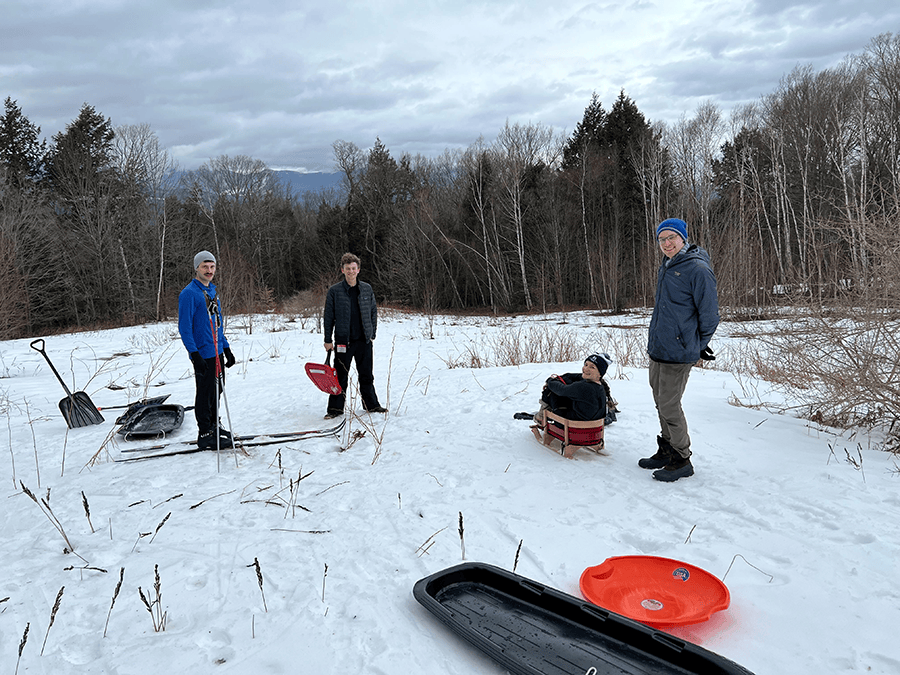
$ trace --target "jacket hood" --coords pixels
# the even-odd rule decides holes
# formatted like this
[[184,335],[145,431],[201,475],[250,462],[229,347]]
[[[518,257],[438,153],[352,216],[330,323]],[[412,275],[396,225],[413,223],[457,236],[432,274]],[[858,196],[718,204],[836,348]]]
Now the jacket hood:
[[668,261],[670,267],[694,261],[700,260],[712,268],[711,261],[709,254],[706,250],[696,244],[689,244],[673,258]]

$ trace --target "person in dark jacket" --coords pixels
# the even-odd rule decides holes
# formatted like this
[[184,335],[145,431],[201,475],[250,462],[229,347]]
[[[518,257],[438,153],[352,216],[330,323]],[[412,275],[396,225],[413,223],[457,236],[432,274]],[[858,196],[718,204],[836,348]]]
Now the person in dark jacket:
[[[545,383],[541,398],[541,411],[546,409],[567,419],[579,421],[588,421],[606,419],[608,412],[608,389],[603,379],[611,359],[605,354],[593,354],[584,361],[581,373],[567,373],[561,376],[553,374]],[[540,415],[540,410],[535,416],[536,421]]]
[[203,449],[232,448],[232,438],[230,432],[221,425],[218,416],[218,401],[224,379],[223,363],[226,368],[233,367],[235,360],[224,334],[221,308],[215,285],[211,283],[216,271],[216,259],[209,251],[201,251],[194,258],[194,279],[180,292],[178,310],[180,336],[194,368],[196,389],[194,410],[198,428],[198,447]]
[[688,243],[687,226],[683,219],[669,218],[657,227],[657,239],[665,257],[659,269],[654,308],[648,333],[649,378],[658,414],[661,430],[657,440],[658,449],[654,455],[639,460],[639,467],[657,470],[652,474],[655,479],[669,482],[693,475],[689,433],[681,402],[692,367],[701,359],[710,360],[714,358],[709,344],[719,322],[716,282],[708,253],[697,245]]
[[326,351],[335,350],[335,367],[342,393],[336,395],[330,395],[325,418],[329,419],[342,415],[344,411],[350,364],[355,360],[363,406],[367,412],[386,413],[387,409],[380,405],[374,385],[373,366],[373,342],[376,336],[377,322],[377,306],[371,285],[358,279],[360,268],[360,260],[355,254],[345,253],[341,259],[341,269],[344,279],[330,287],[327,293],[323,316],[324,332],[324,344]]

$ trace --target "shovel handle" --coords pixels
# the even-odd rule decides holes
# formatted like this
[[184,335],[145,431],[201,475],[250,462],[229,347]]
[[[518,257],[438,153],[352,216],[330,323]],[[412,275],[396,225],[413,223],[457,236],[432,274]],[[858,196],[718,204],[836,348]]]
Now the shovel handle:
[[[65,382],[56,369],[44,349],[45,342],[43,338],[39,338],[34,340],[30,343],[30,347],[41,354],[45,359],[61,384],[69,398],[72,399],[72,394]],[[40,346],[36,346],[39,342]]]

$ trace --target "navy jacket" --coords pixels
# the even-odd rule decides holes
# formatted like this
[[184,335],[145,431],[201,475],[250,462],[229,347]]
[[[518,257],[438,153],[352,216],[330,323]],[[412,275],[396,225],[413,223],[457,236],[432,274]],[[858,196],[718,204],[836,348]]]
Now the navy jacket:
[[715,276],[712,270],[708,253],[697,245],[691,244],[671,259],[666,258],[659,269],[654,308],[650,323],[647,349],[650,358],[658,362],[671,363],[696,363],[700,358],[700,353],[709,343],[719,323],[719,314]]
[[549,403],[553,409],[554,405],[564,405],[570,408],[570,412],[566,412],[563,416],[571,420],[587,421],[604,419],[607,414],[607,397],[604,385],[584,379],[580,373],[567,373],[561,376],[564,382],[556,378],[549,378],[546,382],[548,389],[557,397],[563,397],[569,401],[561,401],[552,398]]
[[[325,343],[347,344],[349,340],[351,313],[350,285],[344,279],[328,288],[323,316],[324,338]],[[373,290],[370,284],[358,280],[359,292],[359,306],[362,324],[366,342],[370,342],[375,339],[377,326],[377,308]]]
[[[180,292],[178,311],[179,319],[178,323],[180,336],[185,347],[189,353],[198,351],[203,359],[213,358],[216,353],[206,300],[207,296],[214,299],[218,312],[221,318],[221,308],[214,283],[206,287],[196,277]],[[225,338],[220,318],[217,337],[218,354],[230,346]]]

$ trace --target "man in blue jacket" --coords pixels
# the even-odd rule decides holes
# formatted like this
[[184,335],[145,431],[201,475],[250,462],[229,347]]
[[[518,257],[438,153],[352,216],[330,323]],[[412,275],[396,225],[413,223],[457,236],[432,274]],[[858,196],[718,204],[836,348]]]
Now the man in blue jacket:
[[232,448],[232,436],[221,424],[218,417],[218,401],[224,379],[223,360],[224,355],[224,367],[229,368],[234,365],[235,359],[223,332],[221,308],[215,285],[211,283],[216,271],[216,258],[209,251],[201,251],[193,258],[195,277],[179,294],[179,332],[194,369],[196,390],[194,410],[198,428],[198,447],[203,449]]
[[657,470],[652,474],[655,479],[669,482],[693,475],[689,433],[681,402],[691,369],[701,359],[710,360],[714,358],[709,344],[719,322],[716,282],[707,251],[694,244],[688,244],[687,225],[682,219],[669,218],[657,227],[657,239],[665,258],[659,269],[655,303],[649,329],[648,352],[650,357],[649,378],[660,422],[657,451],[653,456],[639,460],[639,467]]
[[355,254],[345,253],[341,259],[341,269],[344,279],[330,287],[327,293],[323,316],[324,330],[324,346],[327,352],[335,349],[335,367],[341,390],[341,394],[329,396],[326,420],[342,415],[344,410],[348,378],[351,361],[355,360],[359,383],[360,394],[364,409],[369,412],[386,413],[387,409],[380,405],[374,386],[373,365],[373,342],[376,336],[377,322],[377,307],[371,284],[357,280],[360,270],[360,260]]

